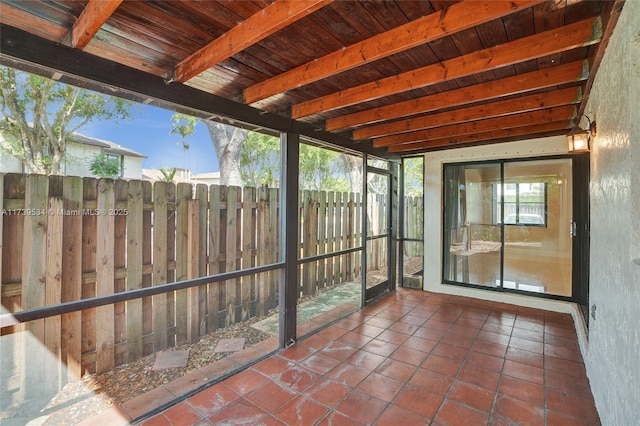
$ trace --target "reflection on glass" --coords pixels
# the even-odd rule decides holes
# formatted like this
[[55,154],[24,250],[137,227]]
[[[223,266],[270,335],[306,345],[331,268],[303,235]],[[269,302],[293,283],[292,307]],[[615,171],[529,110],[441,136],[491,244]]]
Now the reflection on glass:
[[366,287],[371,288],[384,283],[388,282],[388,242],[390,206],[389,203],[389,176],[370,172],[367,175],[367,186],[368,190],[367,207],[367,258]]
[[402,245],[403,261],[402,265],[403,281],[403,287],[422,288],[422,275],[424,262],[423,258],[424,252],[423,239],[424,217],[423,207],[424,203],[424,186],[423,157],[408,158],[403,160],[404,174],[404,181],[403,220],[402,227],[404,241]]
[[571,272],[572,244],[569,229],[572,207],[571,159],[555,159],[551,160],[505,163],[504,169],[505,191],[505,212],[504,287],[517,290],[566,296],[571,296]]
[[502,235],[501,226],[495,224],[500,205],[496,188],[500,182],[500,164],[451,165],[445,168],[444,185],[444,209],[445,213],[444,224],[444,281],[495,287],[500,284],[500,258]]

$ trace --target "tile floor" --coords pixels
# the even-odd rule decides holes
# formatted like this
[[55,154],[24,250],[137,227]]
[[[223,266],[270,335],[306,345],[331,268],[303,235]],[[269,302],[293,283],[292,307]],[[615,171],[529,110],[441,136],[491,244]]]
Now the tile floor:
[[310,425],[511,425],[596,425],[600,423],[590,390],[571,317],[567,315],[460,297],[438,295],[415,290],[400,289],[293,346],[181,402],[143,422],[143,426],[162,425],[219,425],[223,424]]

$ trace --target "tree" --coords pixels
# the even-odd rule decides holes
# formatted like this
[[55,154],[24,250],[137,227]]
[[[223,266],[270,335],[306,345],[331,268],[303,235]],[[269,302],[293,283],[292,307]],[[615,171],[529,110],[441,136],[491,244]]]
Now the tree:
[[17,158],[24,163],[30,173],[49,174],[60,174],[68,141],[72,138],[72,134],[87,123],[98,120],[121,120],[131,118],[129,110],[132,103],[123,99],[106,96],[80,88],[59,83],[46,78],[22,72],[6,67],[0,67],[0,134],[0,149]]
[[224,186],[242,186],[242,179],[240,171],[240,151],[248,135],[248,130],[243,129],[219,122],[209,121],[204,122],[209,131],[220,166],[220,184]]
[[264,134],[250,131],[240,151],[240,170],[242,181],[245,186],[254,187],[266,186],[273,187],[277,186],[280,180],[280,139]]
[[104,153],[102,153],[95,156],[89,167],[91,172],[96,176],[102,178],[109,178],[116,179],[120,177],[123,170],[121,162],[119,158],[111,157]]
[[188,141],[188,137],[192,135],[195,131],[195,126],[198,120],[194,117],[179,113],[175,113],[171,118],[172,123],[172,128],[169,134],[172,135],[176,134],[181,136],[181,143],[184,151],[187,151],[190,147]]
[[162,176],[160,179],[160,181],[171,183],[174,181],[177,170],[178,169],[174,167],[168,170],[162,167],[160,169]]

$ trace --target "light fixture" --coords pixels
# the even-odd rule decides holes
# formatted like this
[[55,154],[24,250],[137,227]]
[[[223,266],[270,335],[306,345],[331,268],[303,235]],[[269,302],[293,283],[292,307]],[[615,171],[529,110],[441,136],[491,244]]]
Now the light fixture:
[[[576,123],[567,136],[568,148],[569,153],[581,153],[590,151],[591,143],[593,138],[596,134],[596,124],[594,120],[593,123],[587,115],[580,115]],[[579,126],[580,120],[582,117],[586,118],[588,122],[588,129],[583,129]]]

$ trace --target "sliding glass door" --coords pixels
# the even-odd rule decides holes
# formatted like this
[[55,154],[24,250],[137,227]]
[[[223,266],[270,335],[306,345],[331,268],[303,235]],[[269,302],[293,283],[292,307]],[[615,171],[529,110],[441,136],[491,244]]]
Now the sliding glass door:
[[445,165],[444,174],[444,262],[443,275],[444,282],[566,297],[572,297],[572,243],[571,239],[572,203],[571,158],[509,162],[504,161],[468,164]]

